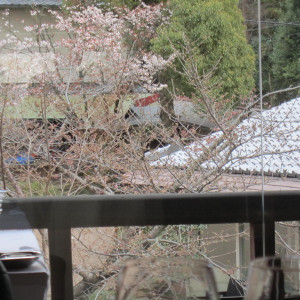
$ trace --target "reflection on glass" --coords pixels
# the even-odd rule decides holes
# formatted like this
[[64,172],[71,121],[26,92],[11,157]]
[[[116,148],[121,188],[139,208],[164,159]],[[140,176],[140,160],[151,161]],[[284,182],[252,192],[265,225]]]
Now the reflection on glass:
[[179,258],[146,258],[130,261],[124,266],[120,276],[117,288],[117,295],[116,300],[151,299],[176,299],[180,300],[189,299],[202,299],[215,300],[219,299],[213,274],[212,267],[206,262],[201,260],[188,258]]
[[248,287],[245,299],[248,300],[271,300],[294,299],[300,299],[300,276],[299,278],[300,270],[300,257],[288,257],[284,258],[276,257],[266,257],[264,258],[258,259],[252,262],[249,269]]

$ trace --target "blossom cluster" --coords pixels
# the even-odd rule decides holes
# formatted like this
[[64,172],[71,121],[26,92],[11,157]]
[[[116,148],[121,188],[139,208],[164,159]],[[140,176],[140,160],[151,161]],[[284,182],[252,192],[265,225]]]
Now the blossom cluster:
[[[70,91],[70,86],[77,87],[73,90],[79,91],[77,86],[82,86],[87,83],[93,83],[93,86],[98,85],[98,90],[113,93],[128,92],[136,86],[142,86],[152,92],[163,87],[153,83],[155,74],[170,63],[174,58],[167,60],[141,48],[135,47],[143,39],[149,39],[155,36],[155,27],[167,21],[167,14],[163,12],[161,5],[148,6],[143,5],[125,13],[106,11],[94,6],[90,6],[83,8],[75,7],[69,8],[67,14],[57,11],[49,11],[55,21],[53,24],[45,23],[40,23],[23,27],[32,37],[18,40],[12,35],[7,38],[7,42],[14,42],[14,49],[10,49],[15,53],[24,53],[27,49],[30,54],[31,65],[34,69],[27,73],[32,75],[31,79],[34,83],[47,81],[49,85],[53,85],[52,89],[63,94]],[[37,10],[33,10],[29,13],[36,18],[39,14]],[[89,93],[88,89],[83,93]]]

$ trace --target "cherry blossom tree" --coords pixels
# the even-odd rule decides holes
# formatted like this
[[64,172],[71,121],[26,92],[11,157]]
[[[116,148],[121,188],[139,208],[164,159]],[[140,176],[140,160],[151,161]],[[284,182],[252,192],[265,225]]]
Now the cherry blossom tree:
[[[105,12],[98,8],[93,6],[83,8],[77,7],[67,8],[68,12],[66,16],[57,11],[50,11],[54,18],[54,23],[39,23],[24,27],[29,36],[18,40],[18,33],[11,31],[10,24],[4,23],[7,29],[7,38],[0,43],[3,54],[11,63],[4,71],[11,83],[20,86],[19,78],[25,82],[27,99],[19,96],[11,99],[11,105],[31,101],[41,113],[45,133],[43,137],[34,133],[36,142],[31,151],[36,153],[50,165],[52,170],[58,167],[79,168],[76,157],[81,154],[81,161],[85,166],[80,165],[81,170],[89,169],[91,163],[101,155],[108,157],[110,162],[114,151],[118,152],[120,135],[127,135],[126,142],[122,139],[122,144],[128,144],[128,124],[124,123],[124,116],[127,108],[126,103],[133,97],[133,93],[137,88],[146,90],[152,93],[160,89],[161,85],[154,82],[154,75],[170,63],[172,59],[165,60],[158,56],[143,50],[138,51],[137,45],[142,39],[151,38],[155,33],[153,24],[167,21],[161,10],[161,5],[148,7],[139,7],[132,11],[123,12],[118,15],[109,11]],[[56,114],[63,120],[55,124],[60,130],[49,130],[49,119],[51,107],[55,108]],[[58,163],[57,144],[62,140],[71,147],[68,152],[62,153]],[[103,154],[103,146],[108,140],[103,136],[112,137],[111,146],[114,150]],[[75,171],[65,171],[78,181],[82,181]],[[30,15],[35,16],[39,14],[39,10],[33,10]],[[19,70],[18,65],[23,64],[28,70]],[[103,140],[98,143],[90,143],[99,139]],[[91,188],[98,193],[99,189]],[[83,149],[82,144],[87,145]]]

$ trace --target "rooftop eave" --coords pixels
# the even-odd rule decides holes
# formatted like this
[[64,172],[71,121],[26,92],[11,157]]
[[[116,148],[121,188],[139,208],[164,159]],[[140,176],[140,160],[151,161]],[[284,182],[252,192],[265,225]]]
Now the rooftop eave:
[[60,5],[33,5],[35,6],[31,5],[1,5],[0,3],[0,9],[13,9],[20,8],[24,9],[29,8],[27,9],[35,8],[39,7],[38,8],[44,7],[42,8],[48,8],[59,9],[60,7]]
[[62,1],[60,0],[35,0],[2,0],[0,4],[0,8],[24,8],[43,7],[47,7],[58,8],[62,5]]

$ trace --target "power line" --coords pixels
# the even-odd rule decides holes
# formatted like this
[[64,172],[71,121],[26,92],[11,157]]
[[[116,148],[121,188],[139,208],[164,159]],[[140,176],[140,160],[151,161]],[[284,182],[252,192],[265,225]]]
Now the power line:
[[264,125],[263,112],[262,114],[263,108],[263,102],[262,91],[263,87],[262,78],[262,37],[261,22],[262,24],[261,17],[261,2],[262,1],[258,0],[257,9],[258,15],[257,19],[258,27],[258,37],[259,45],[258,49],[259,61],[259,86],[260,108],[260,117],[261,125],[260,123],[261,137],[260,143],[261,149],[261,171],[262,185],[261,183],[262,191],[261,199],[262,211],[262,240],[263,256],[264,258],[266,254],[265,235],[265,210],[264,177],[264,142],[263,137]]

